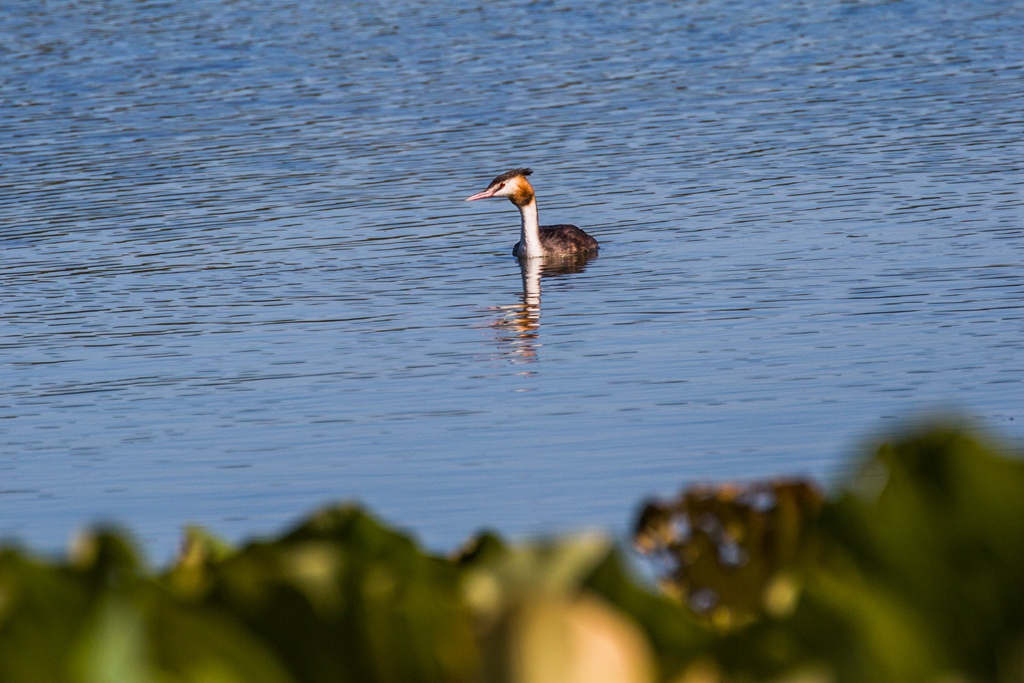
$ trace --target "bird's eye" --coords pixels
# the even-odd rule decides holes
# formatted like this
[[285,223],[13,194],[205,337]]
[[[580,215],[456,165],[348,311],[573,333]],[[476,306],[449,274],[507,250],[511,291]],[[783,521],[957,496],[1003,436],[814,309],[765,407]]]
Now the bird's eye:
[[497,189],[500,190],[504,188],[505,184],[506,183],[501,183],[498,187]]

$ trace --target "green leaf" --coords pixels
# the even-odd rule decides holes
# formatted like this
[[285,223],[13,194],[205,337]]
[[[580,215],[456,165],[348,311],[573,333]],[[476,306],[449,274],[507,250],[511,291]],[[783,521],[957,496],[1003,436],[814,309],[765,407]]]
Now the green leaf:
[[273,649],[298,680],[314,682],[470,681],[480,667],[468,613],[462,602],[458,571],[453,563],[425,555],[410,538],[385,528],[358,508],[346,507],[321,510],[279,540],[250,544],[221,560],[212,559],[203,566],[202,573],[186,596],[199,604],[238,618]]

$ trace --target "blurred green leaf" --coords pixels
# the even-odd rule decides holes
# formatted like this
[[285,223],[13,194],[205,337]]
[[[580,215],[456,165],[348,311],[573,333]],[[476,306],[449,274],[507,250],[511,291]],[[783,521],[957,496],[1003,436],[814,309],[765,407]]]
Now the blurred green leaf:
[[1024,632],[1024,461],[1006,457],[962,431],[936,427],[880,447],[874,457],[866,462],[846,490],[828,507],[822,521],[822,532],[830,541],[830,551],[855,567],[857,574],[836,572],[835,579],[849,584],[859,575],[880,594],[895,596],[912,607],[915,618],[926,625],[935,660],[952,669],[994,681],[999,669],[999,653],[1010,648]]
[[0,681],[7,683],[66,682],[75,683],[174,681],[202,683],[289,683],[290,679],[271,653],[230,619],[183,605],[138,571],[137,557],[129,541],[108,530],[83,536],[85,550],[68,565],[50,565],[33,560],[13,550],[0,551]]
[[100,602],[85,625],[72,654],[73,679],[82,683],[112,683],[122,681],[132,681],[138,683],[156,683],[158,679],[146,651],[146,628],[143,618],[135,608],[122,598],[109,598]]
[[480,665],[468,613],[463,604],[457,568],[453,563],[426,555],[408,537],[388,529],[356,507],[331,508],[319,512],[276,541],[252,543],[219,560],[211,557],[201,567],[202,576],[193,578],[187,598],[240,619],[281,657],[297,680],[310,682],[335,681],[472,681]]
[[93,601],[88,588],[64,568],[33,559],[14,549],[0,550],[0,681],[7,683],[36,683],[40,681],[68,681],[67,661],[60,655],[71,650]]
[[133,585],[146,573],[146,567],[141,556],[137,551],[128,532],[119,528],[103,526],[93,529],[78,535],[72,543],[69,565],[90,588],[97,591],[115,587],[125,587]]

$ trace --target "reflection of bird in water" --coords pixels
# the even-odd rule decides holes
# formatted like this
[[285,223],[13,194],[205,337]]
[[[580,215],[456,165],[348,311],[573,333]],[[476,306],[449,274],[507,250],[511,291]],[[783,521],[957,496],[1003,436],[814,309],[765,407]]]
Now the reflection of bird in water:
[[515,362],[531,362],[536,360],[539,335],[541,308],[541,277],[567,275],[582,272],[592,256],[584,252],[566,257],[524,259],[520,261],[523,287],[521,303],[496,307],[503,312],[491,325],[499,331],[498,338],[506,356]]
[[528,168],[519,168],[507,172],[495,178],[485,190],[467,198],[466,202],[493,197],[506,197],[519,209],[521,216],[521,232],[520,241],[513,247],[513,255],[522,258],[531,258],[543,256],[561,256],[577,254],[595,254],[599,248],[597,241],[575,225],[566,225],[540,226],[538,220],[538,210],[533,188],[526,177],[533,172]]

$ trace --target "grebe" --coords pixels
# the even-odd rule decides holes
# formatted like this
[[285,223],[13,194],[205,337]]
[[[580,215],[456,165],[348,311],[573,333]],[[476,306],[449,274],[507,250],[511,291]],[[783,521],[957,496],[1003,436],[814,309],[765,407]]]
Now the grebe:
[[562,256],[575,254],[596,253],[599,248],[598,242],[577,226],[567,224],[548,226],[539,226],[537,205],[533,188],[526,177],[533,172],[528,168],[517,168],[502,174],[495,178],[485,190],[467,198],[465,202],[494,197],[506,197],[519,209],[521,216],[521,239],[513,248],[513,255],[520,258],[530,258],[546,256]]

